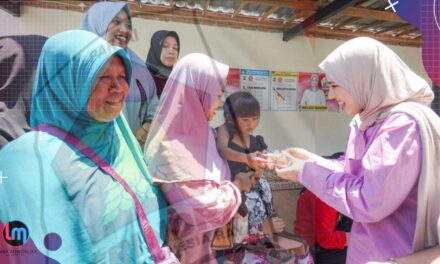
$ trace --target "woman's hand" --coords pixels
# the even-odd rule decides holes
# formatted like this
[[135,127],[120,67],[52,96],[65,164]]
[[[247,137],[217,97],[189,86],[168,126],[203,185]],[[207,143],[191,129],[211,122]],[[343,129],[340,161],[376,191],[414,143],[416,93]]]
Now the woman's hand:
[[135,137],[141,146],[143,148],[146,141],[148,134],[148,132],[150,127],[150,123],[146,122],[134,133]]
[[257,151],[249,154],[247,154],[247,157],[246,164],[253,169],[257,171],[264,171],[262,170],[266,169],[267,161],[261,152]]
[[281,153],[268,153],[267,152],[266,157],[268,161],[267,168],[272,170],[277,169],[283,169],[289,167],[294,161],[294,157],[287,152],[283,152]]
[[294,166],[290,166],[292,167],[289,167],[281,169],[275,169],[275,173],[281,178],[287,180],[295,182],[298,182],[299,180],[299,169]]
[[[275,170],[276,174],[280,177],[286,180],[289,180],[294,182],[298,182],[299,172],[302,168],[304,164],[307,159],[303,159],[297,158],[289,153],[292,153],[290,152],[286,150],[287,151],[283,151],[284,156],[290,156],[291,160],[287,167],[276,167]],[[304,157],[306,156],[301,156]]]
[[293,147],[294,148],[288,148],[283,151],[288,153],[294,157],[298,159],[305,160],[311,159],[317,154],[314,154],[306,150],[301,148],[297,148]]

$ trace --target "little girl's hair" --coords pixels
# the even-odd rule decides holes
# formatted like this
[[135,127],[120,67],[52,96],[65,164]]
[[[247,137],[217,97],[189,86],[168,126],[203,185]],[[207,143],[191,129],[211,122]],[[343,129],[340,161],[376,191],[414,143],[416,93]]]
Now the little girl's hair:
[[237,132],[236,125],[237,118],[248,117],[260,117],[260,105],[256,98],[248,91],[237,91],[228,96],[223,106],[226,127],[229,133],[233,134]]

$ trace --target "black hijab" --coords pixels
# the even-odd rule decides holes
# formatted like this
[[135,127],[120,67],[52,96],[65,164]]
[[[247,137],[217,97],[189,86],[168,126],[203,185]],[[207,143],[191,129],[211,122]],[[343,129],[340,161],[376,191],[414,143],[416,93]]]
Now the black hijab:
[[[9,39],[15,41],[14,45],[10,51],[14,50],[15,52],[6,53],[7,57],[0,63],[0,149],[9,142],[23,134],[29,130],[30,107],[33,85],[34,75],[42,48],[47,38],[39,35],[24,35],[20,36],[1,36],[0,40]],[[19,66],[19,68],[15,75],[13,73],[14,66]],[[20,62],[16,59],[22,55],[24,60]],[[7,47],[0,46],[0,50]]]
[[173,67],[168,67],[163,64],[160,58],[161,54],[162,46],[165,38],[170,36],[175,38],[178,45],[178,51],[180,54],[180,40],[178,34],[174,31],[161,30],[154,33],[151,39],[151,43],[146,62],[147,67],[153,75],[161,75],[167,79]]

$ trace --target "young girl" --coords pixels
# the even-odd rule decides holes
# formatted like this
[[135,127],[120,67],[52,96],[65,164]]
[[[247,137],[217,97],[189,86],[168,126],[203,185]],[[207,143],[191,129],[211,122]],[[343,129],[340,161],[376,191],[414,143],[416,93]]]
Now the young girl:
[[[221,155],[228,160],[232,178],[239,173],[248,173],[252,177],[253,185],[250,191],[246,193],[244,201],[245,207],[242,205],[239,211],[240,216],[236,216],[236,219],[247,215],[248,227],[247,234],[240,238],[244,241],[238,241],[234,233],[234,242],[242,242],[234,247],[234,254],[230,254],[225,258],[236,263],[259,263],[267,261],[270,263],[288,259],[295,260],[295,255],[275,249],[271,243],[268,237],[261,232],[263,228],[263,222],[271,221],[274,233],[278,233],[283,231],[285,226],[284,221],[277,216],[272,204],[272,195],[269,183],[262,176],[263,170],[260,169],[254,170],[249,164],[241,161],[252,157],[263,165],[265,161],[262,157],[262,152],[267,151],[267,146],[262,136],[253,136],[252,134],[258,124],[260,116],[260,107],[259,103],[253,95],[245,91],[240,91],[232,94],[227,98],[224,104],[224,113],[225,123],[218,128],[217,146]],[[251,243],[253,248],[250,248]],[[233,222],[236,224],[237,220]]]
[[258,179],[265,167],[265,161],[261,154],[268,148],[262,136],[252,136],[253,131],[258,125],[260,114],[260,107],[259,103],[253,95],[245,91],[239,91],[229,95],[224,104],[224,113],[225,123],[218,128],[217,146],[220,154],[227,159],[231,172],[232,177],[239,172],[252,172]]

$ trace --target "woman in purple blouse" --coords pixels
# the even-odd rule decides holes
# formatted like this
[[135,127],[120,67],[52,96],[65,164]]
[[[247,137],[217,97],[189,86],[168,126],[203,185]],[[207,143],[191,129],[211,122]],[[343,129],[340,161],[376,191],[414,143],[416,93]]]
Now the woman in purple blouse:
[[347,263],[365,263],[369,261],[384,261],[438,245],[437,228],[437,220],[440,214],[440,207],[437,203],[440,192],[440,118],[428,107],[434,98],[433,93],[428,83],[416,74],[389,48],[374,39],[363,37],[348,41],[330,54],[319,66],[325,72],[330,84],[329,98],[338,102],[342,111],[353,118],[348,130],[348,140],[344,157],[337,160],[324,159],[303,149],[293,148],[284,151],[294,157],[294,163],[289,167],[277,168],[278,175],[284,178],[300,182],[326,203],[354,220],[348,247]]

